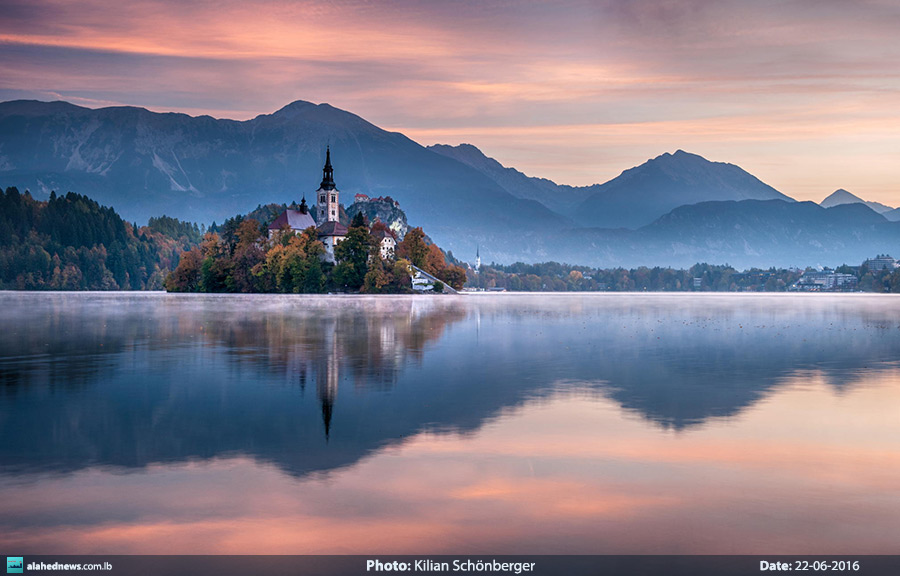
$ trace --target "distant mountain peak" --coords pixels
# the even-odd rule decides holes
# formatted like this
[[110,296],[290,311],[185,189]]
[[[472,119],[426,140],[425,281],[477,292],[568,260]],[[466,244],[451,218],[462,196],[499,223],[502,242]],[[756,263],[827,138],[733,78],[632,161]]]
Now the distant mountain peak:
[[517,173],[520,173],[515,169],[504,166],[495,159],[488,156],[475,145],[467,143],[462,143],[456,146],[440,144],[429,145],[427,148],[442,155],[450,157],[463,162],[483,172],[487,172],[486,168],[495,172],[511,170]]
[[674,164],[681,166],[688,164],[718,165],[721,166],[734,166],[728,163],[711,161],[700,155],[688,152],[678,148],[674,153],[667,152],[649,160],[641,166],[635,168],[641,168],[642,166],[658,164]]
[[873,210],[878,213],[885,213],[893,210],[893,208],[877,202],[867,201],[857,196],[842,188],[840,188],[821,201],[820,206],[827,208],[845,204],[864,204]]
[[318,104],[312,102],[301,100],[296,100],[282,107],[268,116],[279,118],[290,118],[310,116],[333,118],[346,117],[360,118],[352,113],[323,102]]
[[667,152],[623,172],[617,177],[602,185],[573,212],[578,222],[587,227],[621,227],[636,228],[648,224],[676,207],[708,201],[773,200],[793,202],[792,198],[784,195],[734,164],[710,161],[701,156],[679,149],[672,153]]
[[699,155],[679,149],[672,153],[666,152],[630,169],[623,171],[622,175],[634,175],[657,170],[676,178],[687,176],[692,173],[697,173],[711,170],[715,171],[717,167],[735,170],[741,170],[736,166],[731,164],[711,161]]
[[828,207],[840,204],[861,202],[865,202],[862,199],[846,190],[841,188],[832,193],[819,204],[824,207]]
[[273,113],[272,116],[294,116],[300,113],[304,113],[318,107],[318,105],[314,103],[302,100],[296,100],[284,106]]
[[461,143],[457,145],[436,144],[426,147],[437,152],[445,153],[445,155],[450,155],[450,152],[455,152],[457,156],[461,153],[474,157],[487,159],[497,162],[492,158],[488,157],[484,152],[474,145],[469,143]]
[[667,158],[696,158],[705,160],[702,156],[684,151],[683,149],[678,149],[674,152],[667,152],[663,153],[652,159],[650,161],[662,159]]

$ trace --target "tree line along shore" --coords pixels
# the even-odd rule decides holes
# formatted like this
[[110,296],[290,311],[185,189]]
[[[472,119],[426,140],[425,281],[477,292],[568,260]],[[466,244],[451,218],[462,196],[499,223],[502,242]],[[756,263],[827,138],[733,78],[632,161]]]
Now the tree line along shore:
[[[287,232],[268,239],[266,227],[273,211],[258,209],[249,215],[233,217],[220,226],[205,227],[166,216],[151,218],[145,227],[125,221],[112,209],[78,193],[52,194],[48,200],[39,200],[11,186],[0,193],[0,290],[161,290],[196,292],[319,293],[330,292],[365,293],[410,293],[409,265],[414,265],[457,289],[528,291],[788,291],[809,270],[773,268],[739,271],[727,265],[697,264],[686,270],[665,267],[595,268],[551,262],[482,265],[477,271],[431,243],[421,228],[411,228],[388,259],[380,257],[375,235],[386,227],[381,222],[368,223],[357,214],[344,241],[335,248],[334,263],[322,258],[325,250],[313,231]],[[852,290],[883,293],[900,292],[900,270],[843,265],[833,271],[855,277]]]

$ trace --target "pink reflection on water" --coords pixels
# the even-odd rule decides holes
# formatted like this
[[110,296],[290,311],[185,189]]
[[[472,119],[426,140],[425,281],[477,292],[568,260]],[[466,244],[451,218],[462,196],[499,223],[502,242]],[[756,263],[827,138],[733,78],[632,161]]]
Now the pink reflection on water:
[[853,389],[837,392],[814,374],[802,374],[744,413],[677,432],[658,428],[603,398],[564,395],[503,414],[472,435],[422,434],[341,470],[297,479],[272,466],[241,457],[150,468],[128,473],[100,469],[0,484],[0,512],[20,527],[2,536],[9,548],[31,553],[275,554],[280,553],[712,553],[789,554],[896,553],[900,514],[900,382],[899,372],[880,372]]

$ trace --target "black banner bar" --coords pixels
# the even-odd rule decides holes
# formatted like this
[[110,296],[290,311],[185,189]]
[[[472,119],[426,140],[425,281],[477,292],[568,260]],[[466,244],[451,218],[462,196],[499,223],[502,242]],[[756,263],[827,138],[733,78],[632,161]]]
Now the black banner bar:
[[228,576],[322,576],[345,575],[349,576],[444,575],[467,576],[481,575],[500,576],[562,575],[573,576],[736,576],[777,574],[851,576],[900,576],[900,555],[888,556],[718,556],[714,555],[700,556],[521,556],[487,555],[393,556],[389,555],[349,556],[307,555],[303,556],[39,556],[7,556],[7,574],[63,574],[86,573],[115,576],[217,575]]

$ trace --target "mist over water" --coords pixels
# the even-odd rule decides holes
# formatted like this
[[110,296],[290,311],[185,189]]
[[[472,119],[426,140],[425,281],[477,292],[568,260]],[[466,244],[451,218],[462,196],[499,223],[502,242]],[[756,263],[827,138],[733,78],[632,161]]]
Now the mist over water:
[[876,295],[616,294],[515,294],[444,297],[237,296],[99,293],[0,293],[0,535],[23,553],[798,553],[895,553],[900,519],[900,308],[893,297]]

